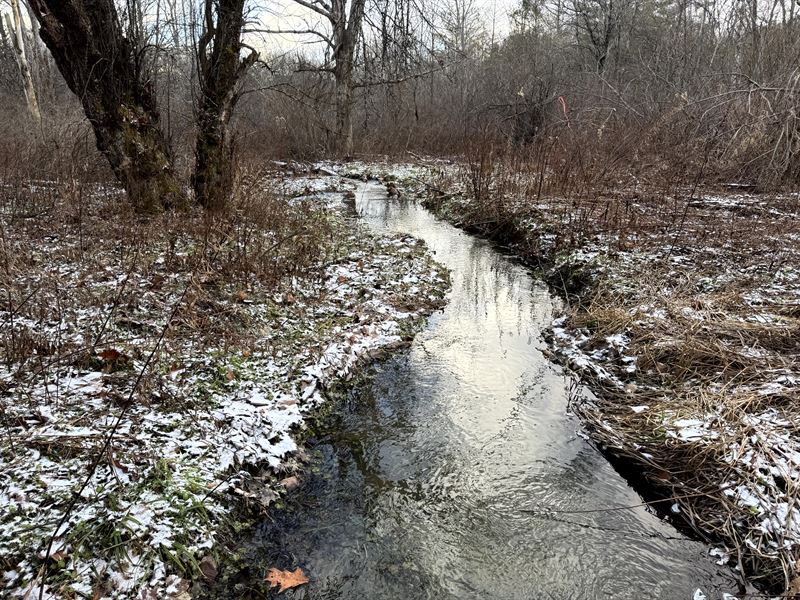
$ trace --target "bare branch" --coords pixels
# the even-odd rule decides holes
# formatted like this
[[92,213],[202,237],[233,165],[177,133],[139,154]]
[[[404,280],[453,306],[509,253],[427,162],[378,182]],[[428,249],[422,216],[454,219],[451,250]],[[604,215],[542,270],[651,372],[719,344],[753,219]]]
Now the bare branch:
[[294,2],[311,10],[319,14],[324,17],[333,22],[334,20],[330,7],[326,3],[316,0],[313,2],[309,2],[305,0],[293,0]]
[[313,35],[320,38],[329,46],[333,49],[333,43],[330,38],[330,37],[314,29],[248,29],[243,32],[246,33],[273,34],[305,35]]

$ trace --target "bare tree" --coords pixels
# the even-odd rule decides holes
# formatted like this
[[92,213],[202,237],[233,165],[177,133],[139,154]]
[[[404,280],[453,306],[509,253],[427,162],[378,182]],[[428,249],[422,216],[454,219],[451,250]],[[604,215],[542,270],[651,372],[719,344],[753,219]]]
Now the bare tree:
[[38,100],[32,77],[30,66],[26,55],[24,35],[24,26],[21,15],[19,0],[10,0],[11,8],[11,15],[5,14],[11,37],[17,63],[22,78],[25,97],[29,113],[36,123],[41,122],[41,117]]
[[625,8],[625,0],[572,0],[572,7],[577,38],[579,43],[588,47],[594,57],[597,73],[602,77],[605,73],[610,52],[619,36],[622,18]]
[[333,29],[333,51],[334,61],[333,72],[336,83],[336,132],[338,145],[337,149],[341,154],[348,155],[352,154],[353,144],[352,109],[353,105],[353,81],[354,55],[361,29],[364,12],[365,0],[352,0],[348,19],[345,15],[345,0],[333,0],[329,16]]
[[175,175],[170,152],[164,135],[160,128],[154,90],[141,71],[142,49],[125,35],[113,0],[30,0],[30,6],[40,26],[40,35],[71,91],[79,97],[85,113],[93,128],[98,148],[107,158],[114,174],[122,184],[135,208],[142,212],[153,212],[174,205],[183,198],[183,190]]
[[204,28],[198,43],[197,51],[200,91],[200,98],[193,184],[197,201],[208,209],[222,210],[231,194],[233,181],[233,150],[229,125],[232,114],[239,97],[238,85],[246,71],[258,58],[257,52],[251,51],[245,59],[241,58],[245,0],[204,0]]
[[329,3],[324,0],[292,0],[297,4],[310,10],[327,20],[331,31],[323,31],[312,27],[307,30],[269,30],[265,33],[282,33],[311,34],[323,40],[327,47],[325,64],[308,69],[333,73],[335,83],[336,127],[335,132],[336,137],[334,150],[343,155],[352,155],[353,143],[353,133],[352,118],[354,99],[354,83],[353,76],[355,64],[355,55],[364,17],[366,0],[333,0]]

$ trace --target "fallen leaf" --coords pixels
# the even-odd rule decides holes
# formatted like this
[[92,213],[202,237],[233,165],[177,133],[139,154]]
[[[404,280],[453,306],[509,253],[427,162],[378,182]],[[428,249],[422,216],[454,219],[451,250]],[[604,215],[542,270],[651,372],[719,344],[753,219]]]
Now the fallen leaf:
[[214,581],[218,574],[218,568],[217,563],[213,557],[208,555],[201,559],[199,566],[201,572],[206,580],[210,581]]
[[104,365],[102,370],[107,373],[112,373],[116,371],[124,369],[130,365],[130,357],[115,349],[112,348],[101,351],[98,355],[103,361]]
[[292,490],[299,486],[300,484],[299,478],[296,476],[291,476],[281,480],[279,483],[287,490]]
[[301,568],[297,567],[294,571],[288,571],[271,568],[266,577],[266,581],[271,583],[270,588],[280,585],[278,593],[281,593],[288,589],[294,588],[309,582],[309,580],[304,573]]
[[108,349],[99,353],[100,358],[107,362],[113,362],[119,359],[123,354],[117,350],[113,349]]

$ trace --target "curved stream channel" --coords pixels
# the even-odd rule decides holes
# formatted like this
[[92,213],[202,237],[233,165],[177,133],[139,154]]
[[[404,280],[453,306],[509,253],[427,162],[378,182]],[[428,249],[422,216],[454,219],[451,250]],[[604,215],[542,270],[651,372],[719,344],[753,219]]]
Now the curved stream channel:
[[318,599],[531,599],[636,598],[691,599],[699,587],[711,599],[738,590],[732,573],[710,560],[707,546],[686,538],[644,508],[600,512],[560,513],[556,519],[539,517],[524,510],[586,511],[641,503],[641,499],[593,446],[577,435],[581,425],[567,411],[569,379],[543,356],[541,331],[550,323],[555,300],[527,269],[482,241],[438,220],[415,203],[388,199],[383,185],[362,185],[355,201],[362,218],[377,232],[407,232],[424,240],[451,272],[452,289],[447,306],[432,318],[410,347],[382,363],[332,418],[313,448],[317,455],[301,489],[259,527],[247,550],[255,561],[285,568],[303,567],[312,583],[286,593],[284,597]]

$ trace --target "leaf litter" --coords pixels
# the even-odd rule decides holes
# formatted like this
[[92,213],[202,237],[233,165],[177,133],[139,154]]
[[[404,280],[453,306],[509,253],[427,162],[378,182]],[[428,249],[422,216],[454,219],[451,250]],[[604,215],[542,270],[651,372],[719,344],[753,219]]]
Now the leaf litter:
[[287,590],[303,585],[309,582],[309,578],[304,573],[301,568],[297,567],[294,571],[280,570],[276,568],[271,568],[266,577],[266,581],[270,583],[270,588],[279,587],[278,593],[282,593]]

